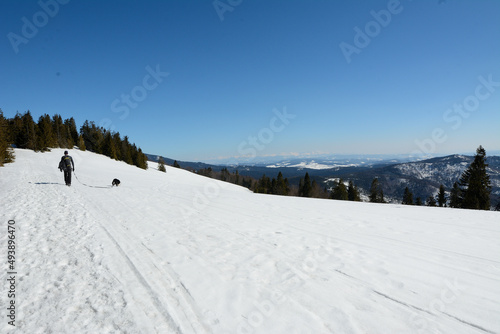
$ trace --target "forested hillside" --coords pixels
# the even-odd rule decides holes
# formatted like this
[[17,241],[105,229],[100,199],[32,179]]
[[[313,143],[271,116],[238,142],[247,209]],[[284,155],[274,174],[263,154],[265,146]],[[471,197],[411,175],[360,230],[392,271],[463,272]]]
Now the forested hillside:
[[47,151],[51,148],[72,148],[76,146],[81,150],[86,150],[105,155],[113,159],[124,161],[129,164],[145,169],[147,168],[147,157],[135,144],[130,142],[127,136],[121,137],[118,132],[113,132],[98,126],[93,122],[88,120],[78,129],[74,118],[64,119],[58,114],[51,117],[47,114],[40,116],[36,123],[29,110],[23,114],[17,113],[14,118],[6,119],[0,109],[0,166],[13,160],[13,152],[10,147],[30,149],[36,151]]

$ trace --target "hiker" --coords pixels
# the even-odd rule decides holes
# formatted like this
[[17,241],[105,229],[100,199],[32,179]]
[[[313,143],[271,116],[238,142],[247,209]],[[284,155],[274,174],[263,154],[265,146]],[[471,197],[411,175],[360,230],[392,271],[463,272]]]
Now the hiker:
[[61,159],[59,166],[61,173],[64,169],[64,176],[65,182],[67,186],[71,186],[71,171],[74,171],[74,163],[72,157],[68,155],[68,151],[64,151],[64,155]]

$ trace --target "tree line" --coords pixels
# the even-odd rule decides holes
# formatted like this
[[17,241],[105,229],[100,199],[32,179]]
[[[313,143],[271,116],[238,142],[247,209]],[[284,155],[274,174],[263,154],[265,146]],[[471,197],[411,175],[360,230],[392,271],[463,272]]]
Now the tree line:
[[11,146],[39,151],[47,151],[55,147],[72,149],[75,145],[82,151],[88,150],[92,152],[105,155],[113,159],[122,161],[147,170],[147,157],[134,143],[130,143],[127,136],[122,138],[118,132],[113,132],[86,120],[78,131],[74,118],[64,119],[58,114],[51,117],[47,114],[41,115],[36,123],[29,110],[23,114],[17,113],[14,118],[6,119],[0,109],[0,165],[12,161],[13,157]]
[[[487,172],[486,153],[485,149],[479,145],[473,160],[466,170],[462,174],[460,179],[455,182],[448,197],[445,187],[441,183],[438,194],[435,197],[431,195],[426,200],[426,206],[433,206],[459,208],[483,210],[490,210],[490,205],[491,183],[490,178]],[[403,196],[402,204],[409,205],[423,205],[422,199],[417,197],[414,202],[412,192],[406,186]],[[500,210],[500,203],[496,206],[495,210]]]
[[[274,179],[264,174],[260,179],[240,175],[236,169],[232,174],[225,167],[220,171],[215,171],[210,168],[191,170],[200,175],[244,186],[256,193],[279,195],[355,201],[361,201],[361,191],[351,180],[347,182],[342,179],[335,180],[333,186],[329,189],[322,187],[306,173],[304,177],[300,179],[298,186],[290,183],[280,171]],[[437,195],[423,199],[419,197],[414,199],[412,193],[408,187],[405,188],[401,204],[409,205],[422,205],[444,207],[489,210],[490,206],[491,183],[486,170],[486,151],[480,146],[477,150],[474,160],[449,192],[449,197],[445,186],[441,184]],[[376,203],[387,203],[384,194],[381,183],[378,178],[374,178],[368,191],[369,202]],[[496,209],[500,211],[500,203]]]

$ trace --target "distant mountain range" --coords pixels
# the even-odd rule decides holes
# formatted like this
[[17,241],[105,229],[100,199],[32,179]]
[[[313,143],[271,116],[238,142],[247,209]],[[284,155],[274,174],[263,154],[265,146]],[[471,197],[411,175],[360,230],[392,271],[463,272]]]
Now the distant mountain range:
[[[438,192],[440,184],[443,184],[447,190],[450,190],[455,182],[459,180],[460,176],[473,160],[474,156],[454,155],[444,157],[440,157],[424,160],[383,166],[361,171],[345,171],[348,173],[338,173],[337,177],[342,177],[346,179],[351,180],[365,191],[369,189],[373,178],[378,177],[382,185],[384,193],[389,199],[395,202],[401,202],[405,187],[408,187],[413,194],[415,198],[419,197],[424,201],[431,195],[435,196]],[[488,167],[492,188],[492,204],[495,205],[500,201],[500,156],[491,156],[487,158]]]
[[[331,188],[336,180],[341,178],[345,181],[351,180],[360,188],[362,193],[367,194],[373,179],[377,177],[381,183],[386,199],[392,202],[401,202],[405,187],[409,188],[415,198],[420,197],[424,202],[430,196],[436,196],[441,183],[449,191],[453,185],[473,160],[474,156],[464,155],[452,155],[417,161],[413,161],[411,156],[389,156],[377,155],[369,156],[353,155],[335,158],[329,157],[323,158],[319,157],[307,159],[291,159],[274,162],[262,162],[249,165],[230,165],[224,166],[207,164],[199,162],[192,162],[178,161],[182,168],[197,170],[211,167],[216,172],[226,167],[230,172],[238,171],[240,175],[247,175],[258,179],[264,174],[272,178],[276,176],[281,171],[291,184],[298,184],[307,172],[317,183],[322,184],[327,188]],[[491,179],[492,189],[491,202],[494,207],[500,200],[500,156],[487,156],[488,170]],[[158,161],[159,156],[146,154],[150,161]],[[164,157],[165,163],[172,165],[174,160]]]

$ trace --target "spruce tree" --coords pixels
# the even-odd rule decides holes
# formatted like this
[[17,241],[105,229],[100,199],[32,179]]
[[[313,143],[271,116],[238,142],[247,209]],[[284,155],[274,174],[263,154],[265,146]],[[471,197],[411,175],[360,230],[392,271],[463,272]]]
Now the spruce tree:
[[299,196],[302,197],[311,197],[312,193],[312,189],[311,180],[308,173],[306,172],[304,179],[301,179],[301,180],[299,188]]
[[52,122],[50,117],[47,113],[39,118],[37,126],[38,132],[38,143],[40,150],[45,151],[52,147],[57,147],[57,143],[54,136],[52,126]]
[[379,203],[385,203],[383,191],[381,186],[378,180],[378,178],[374,178],[371,185],[370,190],[370,194],[369,196],[370,202]]
[[270,193],[271,189],[271,179],[264,174],[263,175],[259,180],[255,190],[256,193],[261,193],[266,194]]
[[413,195],[407,186],[404,191],[402,203],[404,205],[413,205]]
[[332,199],[341,200],[348,200],[348,192],[346,187],[342,179],[339,179],[338,183],[337,184],[334,188],[332,192]]
[[284,178],[283,177],[283,173],[282,175],[281,170],[278,174],[276,182],[276,194],[279,195],[288,195],[289,191],[290,191],[288,181],[288,179]]
[[377,202],[378,196],[378,190],[379,186],[378,179],[376,178],[374,178],[371,185],[370,190],[369,201],[375,203]]
[[181,168],[180,167],[179,163],[175,160],[173,164],[173,167],[177,168]]
[[122,154],[122,160],[124,161],[128,164],[133,164],[133,161],[131,151],[131,146],[129,142],[128,136],[125,136],[122,142],[122,146],[121,150]]
[[68,144],[66,138],[66,130],[65,132],[66,127],[65,127],[61,116],[57,114],[53,116],[53,122],[52,120],[53,128],[53,132],[54,134],[57,147],[67,148]]
[[229,181],[230,177],[230,174],[227,168],[228,167],[225,167],[221,169],[220,176],[220,180],[225,182]]
[[238,171],[237,169],[234,173],[234,177],[235,179],[234,183],[238,185],[240,185],[240,176]]
[[358,188],[354,185],[352,181],[349,181],[348,187],[347,192],[348,190],[348,200],[351,201],[361,201],[360,193],[359,192]]
[[461,197],[462,197],[461,193],[462,193],[457,182],[454,182],[454,184],[452,189],[450,192],[450,199],[449,206],[453,208],[460,208],[461,206]]
[[112,134],[113,145],[115,149],[116,153],[117,160],[124,161],[123,157],[122,146],[122,142],[120,134],[117,132]]
[[21,116],[20,114],[16,115],[17,120],[15,120],[16,124],[15,125],[15,145],[19,148],[24,148],[34,150],[38,150],[37,135],[37,126],[33,119],[29,110],[25,114]]
[[85,141],[84,140],[82,135],[81,134],[78,138],[77,145],[81,151],[86,151]]
[[435,198],[432,195],[428,197],[427,202],[427,206],[434,207],[438,206],[437,205]]
[[18,112],[17,112],[14,118],[8,120],[9,126],[9,135],[11,142],[15,147],[22,148],[25,141],[26,140],[21,137],[25,135],[24,134],[22,124],[22,118],[21,120],[22,115]]
[[161,157],[159,157],[158,164],[158,170],[162,172],[166,172],[166,169],[164,159]]
[[438,192],[437,198],[438,206],[441,207],[446,207],[447,200],[446,195],[445,189],[444,185],[441,184],[439,190],[439,194]]
[[482,146],[478,146],[474,160],[464,172],[461,177],[459,183],[462,192],[461,201],[461,207],[464,208],[469,209],[490,210],[490,202],[491,184],[489,176],[486,169],[488,165],[486,162],[486,152]]
[[384,194],[382,189],[380,187],[379,196],[379,203],[386,203],[385,199],[384,198]]
[[102,149],[102,153],[107,156],[113,159],[117,160],[117,157],[115,145],[111,134],[108,130],[104,136],[104,139]]
[[69,131],[69,135],[71,139],[71,140],[75,145],[77,144],[79,139],[79,135],[77,130],[76,123],[73,117],[69,118],[71,119],[64,120],[66,121],[64,122],[67,126]]
[[12,162],[14,159],[14,155],[10,146],[9,138],[8,134],[9,126],[8,120],[4,118],[2,110],[0,108],[0,166],[2,166],[6,163]]
[[422,201],[421,197],[417,197],[415,203],[415,205],[420,206],[422,205]]

